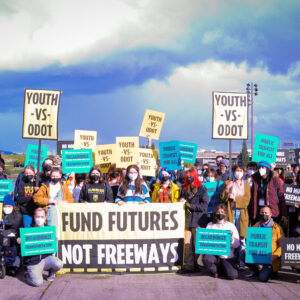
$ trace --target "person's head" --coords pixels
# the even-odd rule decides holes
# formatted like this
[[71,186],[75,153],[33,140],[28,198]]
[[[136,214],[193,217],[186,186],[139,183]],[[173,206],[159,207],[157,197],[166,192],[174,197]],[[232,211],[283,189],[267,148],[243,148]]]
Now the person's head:
[[115,164],[114,164],[112,165],[111,165],[108,171],[107,176],[107,180],[109,181],[113,181],[119,183],[123,180],[123,176],[122,169],[118,168],[117,169]]
[[126,178],[130,181],[135,181],[140,178],[139,171],[139,169],[137,165],[131,165],[127,167],[126,172],[125,178]]
[[51,171],[53,164],[53,160],[49,158],[46,158],[43,163],[42,165],[43,173],[46,176],[50,176]]
[[141,194],[142,192],[142,182],[143,182],[140,176],[139,169],[140,168],[136,165],[129,165],[126,170],[126,173],[120,189],[120,194],[122,195],[126,195],[129,185],[129,184],[133,184],[134,185],[135,193],[137,194]]
[[213,213],[213,220],[212,218],[213,223],[219,223],[225,221],[227,221],[227,210],[226,206],[222,203],[216,206]]
[[225,174],[229,166],[229,161],[225,159],[222,159],[219,164],[219,170],[220,174]]
[[43,227],[45,225],[46,221],[46,214],[44,209],[42,208],[37,208],[36,210],[35,208],[34,214],[34,218],[35,224],[39,227]]
[[77,187],[78,186],[82,186],[85,182],[86,178],[86,174],[82,173],[77,173],[79,174],[75,174],[75,179]]
[[269,163],[265,161],[260,161],[258,165],[258,170],[261,177],[264,178],[268,177],[268,175],[269,175],[271,171],[271,167]]
[[210,167],[210,165],[208,164],[203,164],[202,167],[202,172],[204,173],[208,172],[207,171]]
[[62,177],[62,173],[60,168],[54,167],[53,166],[50,172],[51,183],[56,184],[60,183]]
[[30,165],[27,165],[24,170],[24,175],[23,177],[25,182],[30,182],[34,181],[35,171],[34,167]]
[[257,170],[257,163],[252,161],[250,161],[247,165],[247,172],[248,176],[252,176]]
[[168,181],[168,180],[173,181],[174,179],[174,177],[171,171],[167,168],[162,168],[159,173],[158,178],[160,181],[160,182],[164,183]]
[[286,176],[284,178],[284,183],[287,184],[293,184],[294,182],[294,178],[291,172],[288,172]]
[[232,170],[234,175],[234,178],[237,180],[241,180],[243,178],[244,174],[244,170],[242,165],[238,164],[238,165],[233,166]]
[[3,201],[3,211],[5,215],[8,215],[12,213],[14,209],[15,205],[13,198],[8,194],[9,195],[5,195]]
[[263,223],[268,224],[272,216],[272,210],[270,206],[269,205],[265,205],[260,208],[260,219]]
[[201,183],[198,176],[197,170],[194,168],[192,168],[186,172],[185,175],[185,179],[184,186],[187,187],[189,186],[194,187],[198,187],[202,184]]
[[296,176],[297,174],[300,169],[299,165],[295,165],[293,169],[293,170],[295,174]]
[[207,183],[208,182],[213,182],[217,180],[217,173],[215,169],[213,168],[209,168],[205,174],[204,176]]
[[89,173],[89,179],[91,183],[98,183],[103,181],[103,175],[100,168],[95,166],[93,167],[92,167]]
[[220,161],[224,159],[224,157],[220,155],[219,154],[216,158],[216,163],[218,167],[220,163]]

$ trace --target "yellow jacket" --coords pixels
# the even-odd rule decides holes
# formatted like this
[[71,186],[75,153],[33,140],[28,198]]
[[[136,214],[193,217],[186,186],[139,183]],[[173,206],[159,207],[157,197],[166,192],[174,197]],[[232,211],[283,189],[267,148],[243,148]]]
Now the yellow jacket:
[[[180,187],[174,183],[172,181],[171,183],[171,198],[172,202],[178,202],[180,193]],[[151,203],[155,203],[159,202],[157,200],[158,192],[161,186],[161,182],[154,184],[154,188],[151,199]]]
[[[282,230],[281,226],[273,221],[272,228],[272,256],[276,256],[277,257],[275,261],[272,263],[273,271],[276,272],[281,266],[281,255],[282,251],[281,244],[281,240],[284,236],[283,230]],[[261,222],[257,222],[254,226],[255,227],[259,227],[259,223]]]

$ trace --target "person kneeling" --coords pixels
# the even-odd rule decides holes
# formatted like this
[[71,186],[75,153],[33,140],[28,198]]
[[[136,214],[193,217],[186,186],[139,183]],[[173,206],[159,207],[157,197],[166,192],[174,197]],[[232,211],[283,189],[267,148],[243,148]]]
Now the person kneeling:
[[228,279],[232,280],[238,278],[238,272],[236,266],[236,259],[234,255],[234,249],[239,247],[240,243],[239,235],[237,230],[234,224],[227,221],[227,212],[225,204],[220,204],[216,206],[213,215],[213,221],[208,224],[206,228],[211,229],[215,229],[228,230],[231,232],[231,236],[230,255],[226,256],[220,255],[221,256],[214,255],[210,255],[206,254],[203,258],[203,263],[206,268],[210,271],[213,277],[217,278],[219,274],[224,276]]
[[[27,272],[25,275],[25,280],[31,285],[35,286],[39,286],[43,284],[43,271],[45,270],[50,271],[46,281],[53,281],[55,278],[55,273],[60,270],[64,266],[61,260],[51,254],[44,254],[42,255],[29,256],[24,258],[24,263],[27,268]],[[34,215],[34,219],[35,223],[34,227],[44,227],[46,220],[46,214],[43,208],[36,208]]]

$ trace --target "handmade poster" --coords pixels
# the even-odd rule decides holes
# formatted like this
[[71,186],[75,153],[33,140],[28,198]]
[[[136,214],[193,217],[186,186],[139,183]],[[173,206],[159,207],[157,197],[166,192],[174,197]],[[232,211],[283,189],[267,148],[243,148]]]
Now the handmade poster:
[[93,151],[93,153],[97,142],[97,131],[89,131],[79,130],[75,130],[74,137],[74,149],[92,149]]
[[116,166],[119,168],[126,168],[130,165],[136,165],[139,161],[139,137],[117,137],[116,140]]
[[277,150],[279,142],[279,138],[277,137],[270,136],[261,134],[256,134],[255,142],[254,147],[252,161],[258,162],[263,161],[265,161],[271,164],[271,163],[275,163],[276,159]]
[[180,155],[180,160],[188,163],[192,163],[195,164],[196,160],[198,145],[195,143],[186,142],[182,141],[175,141],[178,142]]
[[[27,149],[25,161],[24,166],[30,165],[37,169],[38,157],[38,145],[34,145],[30,144],[27,147]],[[39,173],[42,169],[42,165],[44,161],[47,158],[48,148],[49,147],[41,146],[40,161]]]
[[281,241],[281,247],[282,251],[281,256],[282,265],[285,266],[295,266],[300,267],[300,239],[298,238],[282,238]]
[[57,141],[57,155],[62,155],[62,150],[70,150],[74,149],[74,141],[70,140],[59,140],[61,141]]
[[294,206],[295,204],[300,205],[300,187],[293,185],[284,184],[284,195],[285,203],[288,205]]
[[4,197],[7,195],[11,194],[13,191],[13,180],[7,179],[1,179],[0,182],[0,202],[2,202]]
[[71,150],[62,150],[62,166],[63,172],[64,174],[73,172],[76,173],[89,173],[89,172],[93,166],[93,156],[92,149],[75,149]]
[[139,164],[141,172],[143,176],[151,176],[151,177],[155,176],[157,165],[154,154],[152,149],[142,148],[140,148],[139,151]]
[[107,173],[111,165],[111,164],[116,163],[116,144],[107,144],[105,145],[97,145],[95,148],[95,164],[98,165],[103,173]]
[[181,169],[181,163],[180,156],[179,145],[178,141],[170,141],[168,142],[163,142],[159,143],[160,164],[162,168],[163,167],[169,168],[171,170],[176,170]]

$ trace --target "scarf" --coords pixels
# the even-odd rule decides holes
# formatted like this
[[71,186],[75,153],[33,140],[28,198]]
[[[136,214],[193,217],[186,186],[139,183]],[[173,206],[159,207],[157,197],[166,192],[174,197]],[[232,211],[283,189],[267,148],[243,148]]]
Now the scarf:
[[158,194],[157,199],[159,203],[172,203],[171,194],[171,184],[170,184],[166,187],[162,184],[158,192]]
[[188,200],[187,198],[188,202],[189,202],[193,199],[196,194],[198,190],[198,189],[197,187],[191,188],[191,186],[188,186],[187,191],[187,196]]

